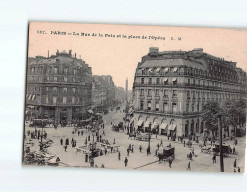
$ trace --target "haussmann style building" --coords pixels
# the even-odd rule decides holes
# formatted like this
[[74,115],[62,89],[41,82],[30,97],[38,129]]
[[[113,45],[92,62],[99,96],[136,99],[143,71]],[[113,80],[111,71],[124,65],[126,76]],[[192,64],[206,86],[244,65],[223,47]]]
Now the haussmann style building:
[[61,120],[66,121],[69,123],[76,119],[80,114],[84,114],[87,110],[91,108],[92,84],[92,75],[91,68],[81,59],[77,59],[76,52],[73,56],[71,49],[68,53],[65,51],[59,52],[57,49],[56,55],[46,57],[38,56],[34,58],[28,58],[27,73],[26,102],[26,116],[33,118],[46,118],[53,119],[56,124],[60,124]]
[[133,85],[133,93],[134,115],[130,122],[131,129],[138,130],[145,132],[150,130],[161,135],[168,135],[183,136],[187,137],[191,135],[198,136],[210,136],[205,123],[202,119],[201,113],[203,105],[210,101],[217,101],[221,103],[228,99],[238,99],[241,97],[246,97],[246,73],[241,69],[236,67],[236,62],[227,61],[222,58],[216,57],[203,52],[203,49],[195,49],[191,51],[169,51],[159,52],[159,48],[150,48],[149,53],[143,56],[136,69],[135,77]]

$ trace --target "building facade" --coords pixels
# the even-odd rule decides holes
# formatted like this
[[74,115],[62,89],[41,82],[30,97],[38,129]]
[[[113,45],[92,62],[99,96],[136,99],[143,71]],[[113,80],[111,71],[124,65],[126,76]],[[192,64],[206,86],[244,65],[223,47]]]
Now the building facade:
[[198,136],[208,136],[206,125],[202,118],[201,114],[203,105],[210,101],[216,101],[221,104],[228,99],[238,99],[242,96],[246,96],[246,84],[241,83],[238,72],[241,72],[243,82],[246,81],[246,76],[240,68],[236,68],[236,62],[226,61],[222,58],[215,57],[203,52],[203,49],[195,49],[191,51],[169,51],[159,52],[159,48],[150,48],[149,54],[143,56],[136,69],[135,77],[133,85],[133,92],[134,116],[131,120],[130,125],[132,129],[144,131],[149,131],[149,129],[158,134],[167,135],[183,136],[187,137],[191,135]]
[[76,119],[80,114],[84,114],[91,106],[92,88],[92,72],[90,67],[83,60],[76,57],[76,53],[72,56],[72,50],[69,50],[69,52],[63,51],[61,53],[57,50],[56,54],[49,57],[36,56],[36,58],[28,58],[27,72],[26,103],[26,112],[30,118],[46,118],[53,119],[55,124],[60,124],[61,120],[66,121],[69,123]]
[[107,87],[106,82],[101,78],[103,77],[97,76],[93,76],[92,85],[92,109],[96,112],[101,112],[106,110],[107,108]]
[[104,111],[109,108],[114,106],[115,98],[115,86],[111,76],[107,75],[93,75],[92,88],[92,108],[93,108],[95,112],[99,112]]

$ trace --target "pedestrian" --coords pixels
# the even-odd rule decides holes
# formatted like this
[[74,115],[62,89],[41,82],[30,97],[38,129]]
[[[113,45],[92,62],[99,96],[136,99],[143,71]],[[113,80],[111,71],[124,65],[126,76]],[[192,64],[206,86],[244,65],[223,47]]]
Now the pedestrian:
[[121,155],[119,150],[118,155],[118,159],[120,160],[121,159]]
[[237,166],[237,159],[235,159],[233,165],[234,168],[238,167]]
[[67,150],[67,145],[65,145],[64,147],[65,149],[65,153]]
[[87,145],[87,138],[85,138],[85,145]]
[[163,146],[163,143],[161,139],[160,146],[164,147]]
[[191,171],[191,165],[189,161],[188,165],[187,170]]
[[238,167],[238,171],[240,174],[240,167]]
[[69,139],[67,137],[65,145],[69,145]]
[[63,139],[61,137],[60,142],[60,144],[63,145]]
[[106,136],[105,135],[105,134],[104,129],[102,135]]
[[159,151],[159,149],[160,146],[158,142],[157,147]]
[[76,143],[77,143],[75,139],[74,141],[74,147],[76,147]]
[[105,147],[105,156],[107,153],[107,149]]
[[131,150],[132,153],[134,153],[134,145],[132,145]]
[[214,164],[215,162],[216,164],[216,155],[214,154],[212,159]]
[[113,150],[113,147],[111,147],[111,154]]
[[104,168],[105,167],[103,163],[101,166],[101,168]]
[[60,158],[58,156],[56,159],[57,164],[59,161],[60,163]]
[[171,169],[172,162],[171,158],[169,158],[169,166]]
[[114,137],[113,144],[114,146],[115,143],[115,139]]
[[142,151],[142,146],[140,144],[139,150],[141,154]]
[[88,141],[90,141],[90,134],[88,137]]
[[125,167],[126,167],[128,163],[128,160],[126,156],[124,161]]
[[127,148],[127,156],[129,156],[130,150],[131,149]]
[[85,162],[88,162],[88,157],[89,157],[87,153],[86,152],[85,158]]
[[83,131],[81,131],[81,136],[83,136]]
[[71,144],[73,144],[74,140],[72,137]]
[[78,137],[80,135],[80,131],[78,131]]
[[185,139],[184,141],[184,148],[185,146]]
[[102,136],[100,134],[99,139],[101,143],[102,140]]
[[235,150],[236,151],[234,146],[233,149],[233,154],[235,154]]

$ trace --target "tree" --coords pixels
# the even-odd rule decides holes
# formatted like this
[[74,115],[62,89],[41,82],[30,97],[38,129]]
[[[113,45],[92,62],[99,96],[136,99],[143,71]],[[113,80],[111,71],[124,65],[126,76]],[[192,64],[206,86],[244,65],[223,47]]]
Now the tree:
[[203,111],[202,109],[203,114],[202,117],[205,122],[206,122],[206,126],[208,130],[212,132],[213,137],[212,138],[214,139],[216,135],[217,137],[218,123],[218,116],[221,112],[222,114],[222,109],[220,107],[219,103],[214,101],[208,101],[203,107]]
[[237,126],[240,125],[242,126],[246,121],[246,103],[244,100],[240,99],[241,100],[229,100],[224,103],[223,109],[224,117],[223,122],[224,120],[224,125],[227,126],[231,125],[234,129],[234,133],[235,137],[236,135]]

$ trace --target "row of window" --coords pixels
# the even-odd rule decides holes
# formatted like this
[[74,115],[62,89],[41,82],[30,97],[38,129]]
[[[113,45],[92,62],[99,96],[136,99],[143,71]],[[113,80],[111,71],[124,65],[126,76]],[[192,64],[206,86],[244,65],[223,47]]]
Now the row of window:
[[[49,65],[46,69],[46,72],[44,72],[48,74],[52,73],[57,74],[59,73],[64,74],[72,73],[71,74],[75,75],[81,71],[78,69],[69,69],[67,66],[66,68],[60,67],[49,67]],[[38,74],[43,73],[43,67],[32,67],[28,68],[28,74]]]
[[[63,96],[62,98],[62,102],[60,103],[65,104],[70,103],[74,104],[79,103],[79,97],[72,96],[71,98],[71,102],[70,100],[69,102],[67,96]],[[60,102],[58,102],[58,98],[57,96],[53,96],[52,99],[48,96],[46,96],[45,101],[45,103],[51,103],[56,104]]]
[[[191,91],[187,91],[187,99],[190,99],[192,95],[193,100],[194,99],[196,98],[196,93],[198,98],[201,98],[199,97],[205,98],[205,97],[209,98],[210,96],[214,98],[220,98],[224,100],[225,99],[235,99],[239,98],[239,94],[221,93],[213,92],[209,92]],[[154,91],[155,96],[158,96],[163,95],[163,97],[168,97],[169,91],[167,89],[163,90],[159,89],[147,89],[147,96],[152,96]],[[177,97],[178,91],[176,90],[172,90],[172,97]],[[145,96],[145,89],[141,89],[140,91],[140,95],[143,96]]]
[[[159,112],[160,110],[160,106],[159,102],[155,102],[155,106],[153,110],[152,107],[152,103],[151,101],[147,101],[147,110],[150,111],[155,111]],[[168,104],[169,103],[165,102],[163,104],[163,110],[164,112],[168,112],[169,111]],[[177,112],[177,103],[172,103],[172,108],[171,106],[172,110],[170,111],[174,112]],[[144,102],[142,101],[140,101],[140,110],[144,110]]]
[[[236,88],[235,86],[231,85],[227,85],[220,83],[212,81],[208,81],[197,79],[187,79],[187,85],[197,85],[209,87],[224,87],[229,89],[233,89]],[[173,85],[177,85],[178,83],[178,82],[177,78],[152,78],[144,79],[146,78],[141,78],[141,83],[139,83],[143,85],[146,84],[155,84],[160,85],[158,84],[167,85],[170,83]],[[137,83],[138,85],[138,81],[137,79]]]

